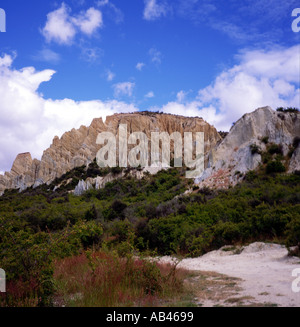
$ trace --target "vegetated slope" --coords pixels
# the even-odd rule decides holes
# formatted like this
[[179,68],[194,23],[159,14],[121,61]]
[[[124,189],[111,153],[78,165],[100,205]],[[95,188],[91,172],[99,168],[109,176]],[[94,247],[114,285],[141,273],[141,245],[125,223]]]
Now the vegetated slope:
[[[209,187],[204,183],[196,185],[190,180],[185,178],[185,168],[175,168],[159,171],[156,175],[140,174],[140,178],[133,178],[132,173],[140,170],[113,168],[100,169],[94,161],[66,172],[61,176],[46,184],[31,186],[21,193],[16,189],[6,190],[0,200],[0,265],[7,273],[8,285],[15,295],[26,299],[28,305],[38,297],[38,305],[49,305],[53,298],[54,290],[53,277],[55,260],[79,255],[89,249],[110,249],[115,251],[122,257],[147,251],[163,254],[177,253],[182,255],[197,256],[227,244],[244,243],[255,241],[272,241],[284,243],[288,247],[299,246],[292,249],[293,253],[299,255],[300,230],[300,175],[297,169],[299,153],[299,138],[294,132],[289,134],[288,140],[283,144],[279,142],[283,134],[272,134],[273,130],[270,126],[270,136],[255,133],[255,138],[241,145],[241,152],[233,150],[233,161],[237,159],[244,150],[253,164],[252,156],[259,157],[255,162],[255,169],[248,171],[238,171],[236,166],[225,163],[238,184],[223,190]],[[98,176],[110,176],[110,181],[97,190],[93,188],[79,196],[72,194],[78,183]],[[271,115],[280,126],[286,122],[298,121],[299,112],[281,113],[288,116],[282,120],[268,108],[263,108],[255,114]],[[231,144],[234,133],[229,133],[221,144],[219,152],[220,158],[227,145]],[[215,166],[209,169],[222,170],[222,162],[218,159]],[[284,173],[292,167],[294,172],[289,174]],[[15,299],[8,299],[8,303],[16,303]],[[234,153],[240,153],[237,158]]]
[[[248,172],[241,183],[227,190],[214,190],[190,185],[191,181],[185,178],[185,170],[173,168],[161,171],[154,175],[147,175],[140,180],[127,176],[106,184],[104,188],[97,190],[93,189],[78,197],[68,193],[68,187],[72,188],[72,183],[66,184],[67,180],[85,179],[89,170],[82,166],[69,172],[62,178],[49,186],[45,185],[19,193],[15,190],[6,191],[0,199],[0,260],[2,268],[6,270],[8,281],[15,282],[15,288],[21,280],[29,285],[34,285],[30,289],[38,288],[45,305],[53,292],[52,278],[54,269],[52,260],[79,254],[90,247],[115,249],[120,256],[150,250],[160,254],[175,253],[194,256],[199,255],[227,244],[244,243],[261,240],[279,241],[289,246],[294,246],[300,243],[300,173],[287,174],[269,171],[267,162],[259,170]],[[104,169],[103,174],[110,172]],[[53,190],[59,184],[60,188]],[[189,189],[191,193],[184,193]]]
[[[268,107],[263,107],[246,114],[242,117],[233,125],[228,134],[221,143],[211,150],[209,154],[208,166],[203,175],[196,179],[196,183],[202,187],[207,186],[214,188],[226,188],[230,185],[235,185],[243,178],[245,173],[256,168],[267,159],[262,153],[269,152],[270,155],[276,153],[282,156],[274,158],[276,162],[272,165],[285,165],[285,170],[289,172],[300,170],[300,149],[299,145],[300,135],[300,111],[296,108],[279,108],[275,111]],[[274,148],[272,153],[271,144]]]

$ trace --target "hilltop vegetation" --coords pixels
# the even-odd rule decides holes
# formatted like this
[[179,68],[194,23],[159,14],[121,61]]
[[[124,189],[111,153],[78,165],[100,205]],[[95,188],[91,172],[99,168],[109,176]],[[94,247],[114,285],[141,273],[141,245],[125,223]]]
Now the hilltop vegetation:
[[[184,169],[171,168],[160,172],[155,176],[147,175],[140,180],[128,176],[106,184],[105,188],[98,190],[91,190],[78,197],[68,192],[83,178],[113,172],[109,169],[100,169],[92,164],[88,168],[80,167],[69,172],[49,185],[42,185],[35,189],[30,188],[19,194],[17,190],[7,190],[0,200],[0,258],[1,266],[6,272],[10,293],[0,298],[0,305],[52,305],[54,296],[62,285],[58,282],[65,279],[57,270],[65,259],[79,258],[94,271],[96,267],[90,258],[97,256],[108,258],[116,257],[117,262],[126,258],[132,269],[136,269],[132,256],[143,253],[170,254],[197,256],[225,245],[258,241],[272,241],[283,243],[289,248],[300,243],[300,173],[282,174],[277,168],[267,166],[272,162],[281,162],[280,152],[270,145],[264,159],[264,165],[257,171],[249,171],[240,184],[227,190],[214,190],[192,186],[190,180],[186,179]],[[145,266],[145,278],[156,285],[163,278],[163,274],[153,262],[152,266]],[[141,282],[142,287],[139,291],[139,300],[141,294],[167,294],[161,288],[150,291],[149,283]],[[176,288],[183,282],[176,279]],[[182,194],[188,189],[192,189],[190,194]],[[106,251],[104,256],[101,251]]]

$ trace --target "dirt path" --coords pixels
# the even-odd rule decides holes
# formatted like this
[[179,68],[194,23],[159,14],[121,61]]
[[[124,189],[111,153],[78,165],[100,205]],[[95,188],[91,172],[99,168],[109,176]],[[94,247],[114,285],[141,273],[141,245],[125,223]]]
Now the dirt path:
[[[243,248],[224,247],[216,251],[210,252],[200,257],[196,258],[185,259],[180,262],[178,266],[189,270],[194,270],[206,272],[201,276],[195,277],[194,283],[197,284],[197,301],[200,306],[210,306],[223,305],[227,306],[238,305],[252,305],[257,306],[266,305],[271,306],[300,307],[300,292],[297,293],[292,291],[292,283],[297,278],[292,276],[292,271],[297,268],[300,268],[300,258],[287,256],[287,251],[285,247],[277,244],[269,244],[257,242]],[[172,257],[161,257],[160,262],[172,262]],[[300,280],[298,285],[300,288]]]

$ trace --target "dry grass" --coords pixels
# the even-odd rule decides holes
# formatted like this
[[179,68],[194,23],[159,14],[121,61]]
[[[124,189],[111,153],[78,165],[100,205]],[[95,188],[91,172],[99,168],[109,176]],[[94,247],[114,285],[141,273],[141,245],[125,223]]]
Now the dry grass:
[[0,293],[0,307],[37,307],[41,300],[37,295],[38,291],[38,283],[34,277],[29,281],[23,281],[20,277],[20,279],[13,281],[8,281],[6,285],[6,293]]
[[98,251],[100,252],[88,253],[64,259],[56,262],[55,277],[57,287],[57,291],[54,305],[61,306],[98,307],[127,306],[140,306],[145,307],[170,305],[173,303],[167,299],[173,298],[173,302],[179,299],[184,290],[184,281],[188,272],[182,269],[177,269],[174,265],[168,264],[159,264],[142,259],[126,258],[122,258],[113,253]]

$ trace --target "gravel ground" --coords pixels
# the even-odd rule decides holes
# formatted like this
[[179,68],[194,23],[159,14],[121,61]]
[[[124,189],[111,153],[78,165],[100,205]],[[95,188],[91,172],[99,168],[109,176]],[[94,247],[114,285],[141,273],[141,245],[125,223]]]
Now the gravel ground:
[[[289,307],[300,307],[300,292],[293,292],[292,287],[292,283],[300,288],[300,258],[287,256],[287,250],[283,245],[257,242],[241,248],[225,247],[218,250],[210,252],[200,257],[184,259],[180,262],[178,266],[189,270],[206,271],[214,272],[241,279],[239,283],[240,290],[238,293],[239,298],[249,299],[242,303],[246,305],[265,304]],[[208,299],[202,300],[201,306],[213,306],[217,304]],[[162,262],[171,262],[173,258],[165,256],[159,259]],[[292,271],[298,268],[299,282],[295,281],[297,277],[292,276]]]

